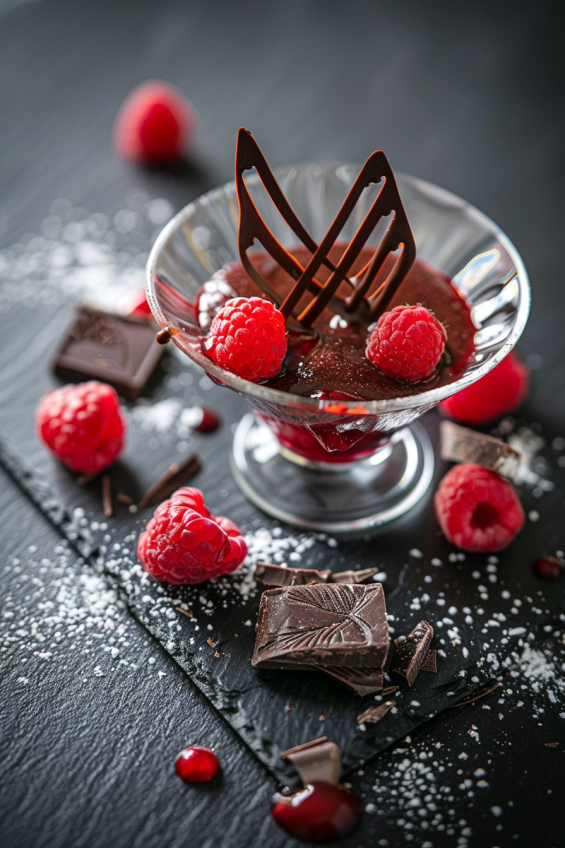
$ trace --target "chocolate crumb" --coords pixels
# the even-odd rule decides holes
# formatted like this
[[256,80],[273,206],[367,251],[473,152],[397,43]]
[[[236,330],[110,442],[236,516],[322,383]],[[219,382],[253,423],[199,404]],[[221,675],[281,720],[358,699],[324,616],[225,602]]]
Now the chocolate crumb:
[[210,636],[207,640],[206,639],[207,643],[210,647],[215,647],[215,643],[213,641],[211,637]]
[[122,492],[118,492],[116,496],[117,501],[126,505],[130,505],[133,503],[133,499],[128,495]]
[[428,622],[421,621],[407,637],[401,637],[395,641],[396,648],[391,667],[391,673],[399,676],[411,687],[415,681],[427,655],[430,643],[433,637],[433,629]]
[[385,697],[392,693],[396,691],[400,688],[397,684],[392,686],[386,687],[382,690],[381,694],[384,698]]
[[102,499],[104,515],[109,518],[113,516],[113,507],[111,489],[111,482],[110,477],[107,473],[102,476]]
[[171,328],[167,327],[158,332],[156,335],[156,341],[161,345],[166,345],[171,339],[172,335]]
[[377,723],[396,705],[396,701],[390,700],[368,709],[362,713],[357,718],[357,723],[360,725],[366,723]]
[[559,746],[559,742],[551,742],[549,743],[544,743],[545,747],[551,748],[555,748]]

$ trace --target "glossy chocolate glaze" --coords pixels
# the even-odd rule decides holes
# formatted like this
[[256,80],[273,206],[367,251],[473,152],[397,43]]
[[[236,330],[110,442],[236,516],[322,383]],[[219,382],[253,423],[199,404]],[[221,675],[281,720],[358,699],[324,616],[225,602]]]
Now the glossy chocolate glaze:
[[[305,396],[336,398],[385,399],[411,395],[447,384],[458,378],[474,348],[473,340],[475,331],[469,307],[446,276],[417,259],[392,300],[391,308],[401,304],[420,304],[432,311],[447,331],[446,352],[432,378],[414,385],[408,385],[387,377],[379,372],[365,356],[365,349],[372,327],[370,320],[356,314],[355,320],[346,323],[327,309],[320,315],[312,334],[289,322],[289,351],[281,373],[265,383],[268,387]],[[207,330],[216,311],[232,296],[264,296],[239,263],[233,263],[216,273],[204,287],[195,305],[201,327]],[[254,263],[271,286],[283,295],[290,291],[294,281],[270,256],[262,253],[252,254]],[[352,271],[356,273],[369,262],[374,252],[373,248],[365,246]],[[298,246],[291,251],[301,264],[306,264],[311,255],[306,248]],[[330,253],[330,258],[336,262],[345,248],[345,244],[337,244]],[[387,269],[386,265],[374,285],[378,286]]]

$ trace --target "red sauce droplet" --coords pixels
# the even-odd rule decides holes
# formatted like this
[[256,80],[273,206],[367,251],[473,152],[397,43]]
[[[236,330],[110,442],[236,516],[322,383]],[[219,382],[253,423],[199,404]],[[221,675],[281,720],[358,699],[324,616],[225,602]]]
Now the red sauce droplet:
[[545,579],[554,580],[560,578],[565,571],[565,562],[562,560],[552,556],[548,556],[546,557],[538,558],[535,562],[533,567],[536,574]]
[[202,783],[211,781],[218,771],[219,766],[219,762],[217,757],[213,751],[207,748],[198,746],[191,746],[182,751],[177,757],[175,764],[176,774],[184,781],[190,783]]
[[202,418],[198,425],[194,428],[197,432],[205,433],[211,432],[217,429],[220,423],[220,418],[214,410],[206,407],[201,407],[202,414]]
[[323,782],[315,781],[293,794],[287,787],[275,794],[272,800],[272,815],[278,825],[289,834],[297,838],[323,842],[343,837],[354,827],[359,818],[359,804],[355,796],[345,787]]

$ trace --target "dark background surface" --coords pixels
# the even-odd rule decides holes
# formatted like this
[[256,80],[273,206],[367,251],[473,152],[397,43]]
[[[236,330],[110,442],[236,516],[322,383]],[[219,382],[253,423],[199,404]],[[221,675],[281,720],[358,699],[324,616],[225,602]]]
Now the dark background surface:
[[[519,247],[533,280],[533,313],[519,349],[536,369],[528,408],[529,420],[541,421],[549,435],[562,435],[565,417],[562,264],[564,170],[563,64],[559,30],[551,21],[550,6],[518,4],[475,5],[472,12],[437,3],[424,10],[417,4],[303,2],[243,3],[68,3],[47,1],[8,8],[0,18],[1,133],[0,138],[0,245],[8,245],[39,227],[55,197],[63,196],[91,211],[115,212],[135,187],[170,199],[176,208],[231,177],[235,134],[240,124],[252,129],[272,164],[319,159],[364,160],[373,149],[383,147],[395,167],[444,186],[471,201],[497,221]],[[130,662],[114,675],[97,676],[88,654],[67,652],[65,643],[53,649],[60,661],[47,663],[33,656],[34,686],[23,685],[19,659],[6,641],[6,664],[1,683],[2,723],[0,841],[9,846],[197,845],[288,844],[266,815],[274,781],[172,661],[122,608],[117,614],[127,632]],[[562,751],[543,747],[563,732],[547,717],[541,725],[523,724],[518,712],[508,714],[502,735],[493,714],[472,707],[435,721],[413,735],[413,747],[441,740],[446,763],[456,762],[471,724],[476,724],[491,756],[490,782],[497,794],[478,792],[471,809],[463,792],[446,806],[472,827],[471,846],[560,845],[563,816],[552,792],[563,778]],[[135,83],[157,76],[177,84],[192,99],[199,116],[199,139],[190,165],[169,173],[141,171],[118,160],[110,145],[111,126],[118,106]],[[38,609],[28,582],[36,577],[37,556],[29,545],[53,552],[58,535],[6,476],[2,476],[3,596],[11,592],[21,608]],[[224,774],[218,785],[196,790],[179,785],[170,772],[175,753],[189,743],[216,744]],[[398,812],[380,816],[366,815],[360,829],[346,841],[347,846],[423,844],[398,824]],[[400,756],[391,750],[350,780],[365,804],[374,801],[370,788],[380,773],[395,769]],[[438,831],[429,837],[434,846],[456,845],[458,835]],[[57,594],[59,576],[46,567],[43,592]],[[71,555],[66,567],[68,580],[79,580],[82,567]],[[447,767],[446,784],[456,789],[462,777]],[[505,807],[501,820],[490,812],[493,804]]]

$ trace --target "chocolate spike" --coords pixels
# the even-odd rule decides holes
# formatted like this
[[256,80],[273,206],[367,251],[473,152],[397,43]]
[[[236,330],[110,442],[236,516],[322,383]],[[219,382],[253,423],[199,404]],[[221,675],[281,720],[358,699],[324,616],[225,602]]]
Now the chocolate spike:
[[[249,132],[240,128],[236,153],[236,185],[240,208],[239,235],[239,250],[242,263],[249,276],[281,309],[286,319],[290,316],[301,298],[309,291],[315,296],[297,317],[304,326],[311,326],[326,307],[343,316],[364,308],[374,320],[385,310],[413,263],[416,253],[415,244],[390,166],[382,150],[373,153],[362,168],[328,231],[318,246],[303,226],[288,203],[257,144]],[[272,201],[287,224],[313,255],[305,268],[280,244],[263,220],[252,199],[243,178],[243,172],[255,168]],[[247,251],[256,239],[295,281],[295,285],[282,304],[280,296],[257,271],[248,258]],[[383,182],[377,198],[336,266],[329,260],[328,254],[353,211],[364,189]],[[353,281],[347,276],[354,262],[381,218],[392,213],[393,218],[372,260]],[[371,296],[367,293],[389,254],[397,250],[401,250],[386,280]],[[322,264],[330,269],[331,273],[324,285],[314,278]],[[338,288],[344,282],[354,289],[345,300],[337,295]]]

